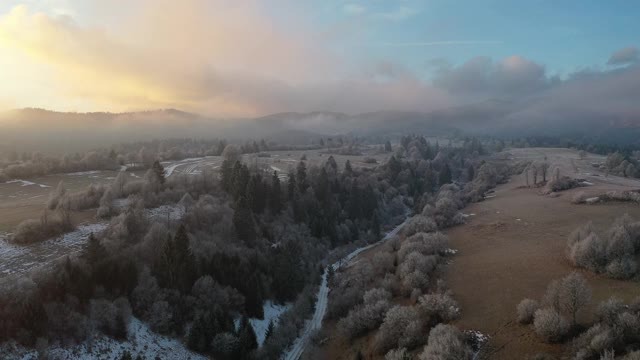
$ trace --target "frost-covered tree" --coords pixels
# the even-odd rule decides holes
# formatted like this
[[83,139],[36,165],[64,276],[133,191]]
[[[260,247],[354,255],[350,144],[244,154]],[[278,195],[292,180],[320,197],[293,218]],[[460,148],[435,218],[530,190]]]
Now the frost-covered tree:
[[544,308],[536,311],[534,315],[534,328],[537,334],[547,342],[558,342],[566,335],[569,329],[569,324],[565,318],[557,311],[551,308]]
[[472,359],[473,353],[469,345],[465,343],[462,333],[455,327],[451,325],[439,324],[432,329],[429,334],[428,342],[423,351],[419,356],[419,360],[468,360]]
[[530,299],[523,299],[517,306],[517,322],[524,324],[529,324],[533,322],[535,312],[539,309],[539,305],[537,301]]

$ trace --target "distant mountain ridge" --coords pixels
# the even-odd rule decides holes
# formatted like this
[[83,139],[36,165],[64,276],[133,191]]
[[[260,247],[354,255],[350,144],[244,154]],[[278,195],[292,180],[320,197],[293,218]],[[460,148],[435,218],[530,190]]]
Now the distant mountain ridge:
[[617,119],[606,114],[582,113],[576,110],[569,113],[555,112],[550,116],[541,116],[529,110],[527,104],[496,100],[488,101],[426,112],[406,111],[380,111],[358,114],[350,114],[328,111],[317,111],[304,113],[284,112],[253,118],[220,119],[174,109],[164,109],[121,113],[99,112],[80,113],[72,112],[60,112],[31,108],[14,110],[0,114],[0,143],[22,138],[35,142],[63,142],[70,133],[80,137],[76,144],[80,147],[101,145],[106,146],[114,143],[172,137],[216,137],[234,139],[265,138],[284,143],[307,142],[314,138],[344,134],[383,136],[396,136],[415,133],[434,135],[466,134],[471,135],[490,135],[515,137],[532,135],[569,136],[596,139],[610,138],[617,142],[640,143],[640,120],[632,115]]

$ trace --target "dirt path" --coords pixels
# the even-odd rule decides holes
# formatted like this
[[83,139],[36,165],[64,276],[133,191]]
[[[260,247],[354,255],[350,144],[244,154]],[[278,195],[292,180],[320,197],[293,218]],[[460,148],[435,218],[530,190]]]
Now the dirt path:
[[[563,257],[567,235],[580,224],[592,220],[597,229],[605,229],[618,217],[625,213],[640,220],[640,205],[617,203],[594,205],[573,205],[570,200],[577,189],[565,192],[560,197],[554,198],[538,195],[537,190],[518,188],[523,182],[516,178],[511,182],[498,187],[494,198],[469,206],[464,212],[477,214],[467,219],[469,223],[448,231],[452,247],[459,250],[448,269],[446,278],[462,308],[462,319],[457,323],[461,328],[478,330],[492,337],[484,358],[497,359],[520,359],[541,352],[560,355],[564,350],[562,345],[545,345],[538,339],[529,326],[521,326],[515,322],[515,307],[525,296],[539,300],[550,280],[561,277],[574,270]],[[593,289],[592,308],[600,301],[614,295],[628,301],[640,294],[640,283],[611,280],[588,273],[584,273]],[[634,180],[615,178],[604,179],[596,175],[598,182],[588,191],[601,191],[607,189],[635,186],[640,189],[640,183]],[[556,155],[556,159],[566,171],[565,175],[580,176],[584,171],[584,165],[562,154]],[[589,321],[588,316],[583,314],[581,322]]]

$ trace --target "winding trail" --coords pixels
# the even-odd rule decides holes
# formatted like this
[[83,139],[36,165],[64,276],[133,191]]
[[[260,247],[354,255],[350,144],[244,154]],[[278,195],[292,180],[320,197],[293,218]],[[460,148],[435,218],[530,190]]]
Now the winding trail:
[[[290,349],[284,353],[281,359],[288,360],[296,360],[300,359],[304,351],[310,340],[311,335],[316,330],[320,329],[322,325],[322,321],[325,315],[327,307],[329,289],[328,285],[327,276],[328,265],[324,271],[322,277],[322,281],[319,289],[315,306],[315,311],[312,319],[307,322],[302,333],[294,342]],[[339,269],[342,265],[346,264],[360,253],[383,243],[396,236],[409,219],[409,216],[407,219],[390,231],[379,241],[357,249],[347,255],[331,265],[334,271]]]

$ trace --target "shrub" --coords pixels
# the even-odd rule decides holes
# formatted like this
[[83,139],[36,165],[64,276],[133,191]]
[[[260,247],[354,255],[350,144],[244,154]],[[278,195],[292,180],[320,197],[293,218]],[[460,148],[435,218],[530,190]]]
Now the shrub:
[[385,360],[410,360],[411,356],[408,352],[406,348],[402,348],[398,349],[390,350],[385,356]]
[[628,279],[632,277],[636,274],[637,270],[637,265],[636,261],[628,256],[622,257],[624,258],[614,260],[607,265],[606,270],[607,275],[612,278],[617,279]]
[[379,353],[385,353],[398,346],[400,339],[405,335],[405,331],[410,323],[419,319],[419,314],[413,307],[396,305],[388,311],[380,328],[375,337],[375,347]]
[[338,323],[338,329],[343,335],[350,339],[360,336],[370,330],[377,328],[381,324],[390,305],[391,294],[387,291],[383,289],[371,289],[363,295],[364,304],[351,310],[345,318],[341,319]]
[[460,310],[457,302],[452,297],[447,294],[441,294],[437,293],[435,294],[430,294],[424,295],[418,299],[419,304],[418,308],[425,318],[428,318],[431,324],[436,324],[442,322],[448,323],[459,318],[460,314]]
[[414,215],[411,219],[405,226],[403,230],[406,236],[410,236],[420,232],[426,233],[433,232],[437,230],[437,225],[432,218],[421,215]]
[[539,309],[539,305],[537,301],[530,299],[523,299],[517,306],[517,321],[523,324],[529,324],[533,322],[535,312]]
[[399,262],[403,262],[408,254],[413,252],[417,252],[423,255],[435,255],[439,254],[448,248],[448,239],[445,234],[438,232],[429,233],[419,232],[407,238],[402,244],[398,252],[398,258]]
[[591,234],[581,241],[575,243],[570,250],[570,259],[575,266],[585,268],[595,272],[600,272],[603,267],[606,263],[606,250],[604,242],[594,233]]
[[420,360],[468,360],[472,359],[473,354],[471,349],[464,341],[462,333],[456,328],[450,325],[439,324],[432,329],[429,334],[428,343],[419,357]]
[[537,310],[534,315],[534,327],[537,334],[547,342],[558,342],[566,335],[569,329],[569,324],[565,318],[556,310],[549,308]]

